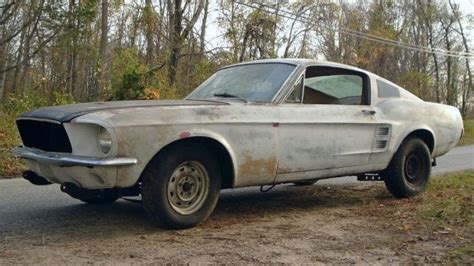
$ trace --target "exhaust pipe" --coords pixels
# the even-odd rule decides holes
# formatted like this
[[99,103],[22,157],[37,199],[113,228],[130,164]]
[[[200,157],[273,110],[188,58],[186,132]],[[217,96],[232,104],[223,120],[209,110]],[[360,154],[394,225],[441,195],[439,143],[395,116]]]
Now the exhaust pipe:
[[53,184],[47,180],[43,177],[42,177],[31,171],[26,171],[24,172],[23,173],[23,178],[27,180],[31,183],[35,185],[48,185]]

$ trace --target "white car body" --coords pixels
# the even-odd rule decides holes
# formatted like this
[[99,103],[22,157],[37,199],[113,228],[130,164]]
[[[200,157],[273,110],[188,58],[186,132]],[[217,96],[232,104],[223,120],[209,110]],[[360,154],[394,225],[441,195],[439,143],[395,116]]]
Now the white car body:
[[[310,60],[288,59],[250,61],[244,64],[284,63],[294,65],[294,70],[270,103],[204,100],[156,101],[134,101],[84,104],[40,109],[20,116],[17,121],[34,121],[57,124],[64,127],[72,148],[71,152],[53,152],[25,146],[14,149],[14,153],[24,158],[30,170],[52,183],[72,183],[86,189],[120,188],[132,187],[136,184],[145,168],[154,156],[178,142],[189,141],[201,141],[210,149],[216,150],[223,174],[223,188],[231,188],[280,183],[315,180],[324,178],[380,172],[386,168],[403,140],[414,134],[425,141],[430,150],[432,159],[445,154],[456,145],[463,133],[462,117],[456,107],[426,102],[400,87],[372,73],[346,65]],[[367,76],[370,85],[367,105],[315,104],[285,103],[284,99],[304,72],[309,66],[325,66],[354,71]],[[110,152],[106,155],[101,152],[97,144],[97,130],[102,126],[111,134],[112,142]],[[398,90],[398,94],[381,97],[382,90],[378,87],[378,81],[382,81]]]

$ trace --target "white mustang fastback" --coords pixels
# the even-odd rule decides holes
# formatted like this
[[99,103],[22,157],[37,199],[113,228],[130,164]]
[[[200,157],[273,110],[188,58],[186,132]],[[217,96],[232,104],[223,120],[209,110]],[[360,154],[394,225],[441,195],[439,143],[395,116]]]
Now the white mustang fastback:
[[216,205],[221,189],[285,183],[308,185],[324,178],[357,175],[360,180],[368,179],[383,180],[394,197],[409,197],[422,192],[426,187],[436,158],[446,153],[456,145],[463,133],[463,125],[460,113],[455,107],[426,102],[400,87],[374,74],[354,67],[333,63],[296,59],[274,59],[253,61],[229,66],[219,70],[183,100],[137,101],[88,103],[39,109],[19,116],[16,122],[24,145],[13,150],[14,154],[25,159],[29,170],[24,173],[25,178],[37,185],[56,183],[61,184],[61,190],[76,198],[88,203],[101,203],[112,202],[123,196],[141,196],[145,209],[154,220],[168,228],[187,228],[195,226],[208,217]]

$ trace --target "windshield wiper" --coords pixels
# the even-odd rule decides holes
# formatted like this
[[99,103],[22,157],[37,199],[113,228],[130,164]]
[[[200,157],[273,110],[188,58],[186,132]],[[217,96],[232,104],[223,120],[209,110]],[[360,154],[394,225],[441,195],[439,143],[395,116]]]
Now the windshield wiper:
[[216,93],[212,95],[218,97],[231,98],[235,98],[240,100],[246,103],[250,102],[249,101],[239,96],[232,94],[230,94],[226,92],[222,93]]

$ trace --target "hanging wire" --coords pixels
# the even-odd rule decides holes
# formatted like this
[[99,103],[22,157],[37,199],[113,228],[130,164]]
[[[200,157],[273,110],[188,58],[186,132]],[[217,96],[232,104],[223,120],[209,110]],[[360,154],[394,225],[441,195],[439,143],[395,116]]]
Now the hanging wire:
[[[432,48],[424,46],[412,44],[405,43],[398,41],[358,31],[343,27],[340,27],[340,29],[333,29],[327,26],[319,25],[319,26],[327,29],[333,31],[338,31],[341,33],[355,37],[364,39],[384,44],[406,49],[422,52],[430,53],[445,56],[456,57],[461,58],[474,59],[474,53],[458,52],[450,51],[437,48]],[[286,18],[298,21],[302,23],[308,23],[315,24],[315,22],[310,18],[304,15],[299,14],[295,14],[291,12],[283,10],[277,10],[285,14],[276,13],[276,8],[262,3],[257,3],[251,2],[251,4],[244,3],[239,1],[235,1],[235,3],[252,8],[253,9],[258,9],[263,11],[269,13]],[[265,9],[260,9],[259,6],[269,8],[274,10],[275,12],[270,11]]]

